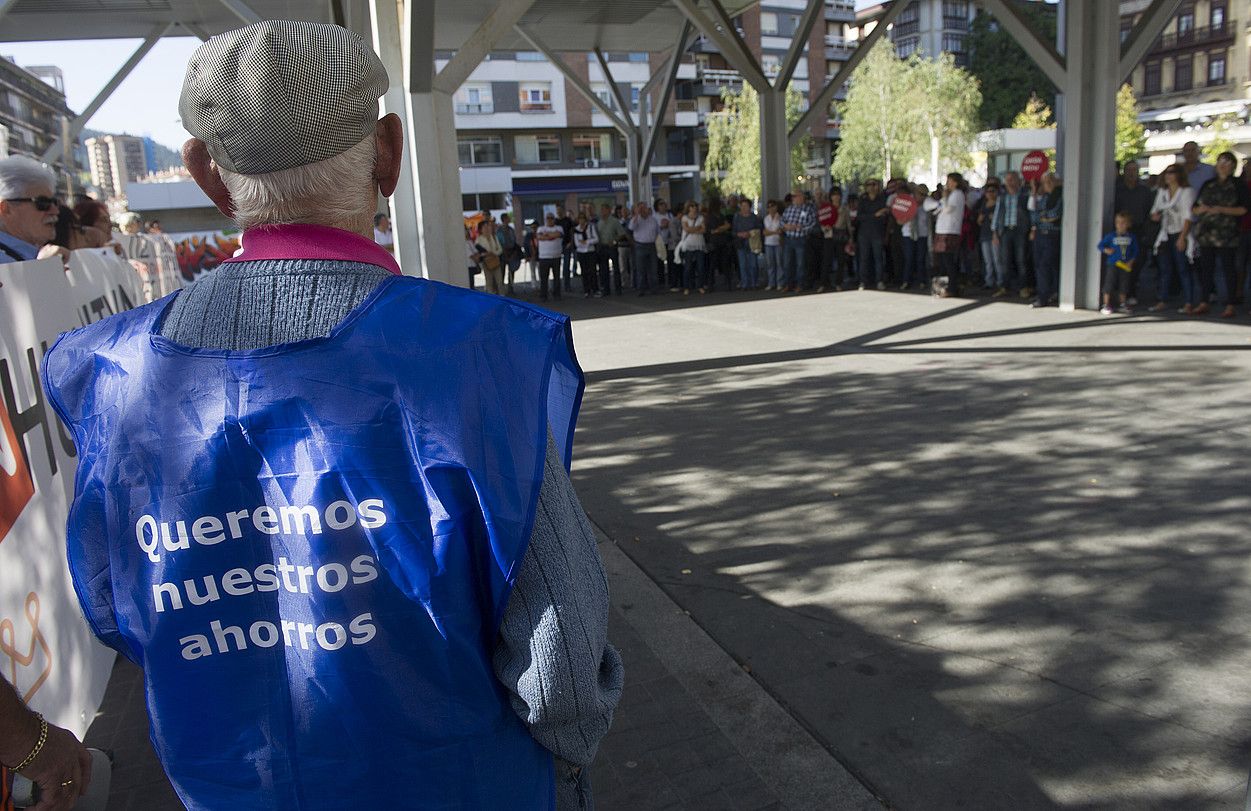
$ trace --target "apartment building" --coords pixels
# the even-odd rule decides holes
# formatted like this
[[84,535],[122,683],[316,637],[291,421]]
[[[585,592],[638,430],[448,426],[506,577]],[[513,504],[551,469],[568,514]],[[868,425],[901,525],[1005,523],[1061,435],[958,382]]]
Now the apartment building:
[[[52,145],[61,134],[64,121],[75,116],[66,103],[63,80],[59,69],[48,66],[40,66],[30,70],[20,67],[8,57],[0,57],[0,126],[8,131],[5,153],[27,155],[38,159],[48,147]],[[56,168],[62,171],[76,172],[72,151],[66,165],[57,164]]]
[[92,182],[100,191],[102,198],[107,200],[123,196],[128,184],[148,174],[148,162],[143,138],[126,135],[104,135],[87,139],[85,143]]
[[[967,67],[969,62],[968,35],[977,12],[977,4],[971,0],[911,0],[895,21],[888,33],[899,57],[905,58],[919,51],[932,56],[951,52],[957,65]],[[887,0],[863,8],[857,13],[854,28],[856,38],[861,38],[873,30],[876,19],[898,0]]]
[[[540,218],[544,209],[560,204],[572,210],[582,203],[626,203],[628,194],[625,143],[606,117],[597,111],[541,53],[521,51],[492,53],[474,71],[454,96],[463,210],[512,211],[523,218]],[[684,56],[672,101],[658,125],[661,131],[652,167],[653,195],[677,201],[698,197],[708,115],[720,108],[722,88],[741,89],[742,78],[704,37],[695,37]],[[855,18],[852,0],[827,0],[821,19],[814,26],[792,85],[811,98],[853,50],[846,31]],[[743,38],[767,73],[777,74],[806,5],[805,0],[766,0],[734,20]],[[643,107],[654,109],[659,100],[659,87],[647,99],[641,94],[651,75],[664,69],[663,53],[606,53],[611,80],[617,83],[635,118]],[[608,81],[593,54],[561,54],[571,70],[610,106],[616,107]],[[816,177],[828,171],[831,140],[838,138],[835,121],[814,127],[814,146],[809,167]],[[441,69],[452,54],[436,54],[436,66]]]

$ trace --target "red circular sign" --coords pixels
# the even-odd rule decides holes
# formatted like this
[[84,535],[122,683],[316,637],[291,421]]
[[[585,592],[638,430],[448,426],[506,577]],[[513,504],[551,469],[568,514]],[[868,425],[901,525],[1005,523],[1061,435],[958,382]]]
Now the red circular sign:
[[912,219],[917,208],[917,202],[915,198],[908,194],[904,193],[898,193],[891,205],[891,212],[898,223],[902,224]]
[[1023,158],[1021,166],[1021,174],[1024,180],[1029,181],[1033,181],[1043,176],[1049,170],[1049,160],[1044,152],[1039,150],[1035,150],[1030,152]]

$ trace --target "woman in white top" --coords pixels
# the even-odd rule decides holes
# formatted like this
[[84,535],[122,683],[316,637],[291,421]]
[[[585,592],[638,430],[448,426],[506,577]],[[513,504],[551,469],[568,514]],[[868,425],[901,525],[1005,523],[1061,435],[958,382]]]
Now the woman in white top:
[[690,200],[686,205],[681,221],[683,235],[679,244],[683,265],[683,293],[688,296],[691,289],[698,286],[703,275],[706,258],[705,227],[705,221],[696,202]]
[[1190,315],[1197,280],[1187,255],[1190,239],[1192,209],[1196,192],[1189,185],[1188,174],[1183,165],[1175,164],[1166,168],[1161,176],[1162,184],[1157,193],[1150,215],[1152,220],[1160,223],[1160,232],[1154,245],[1159,271],[1157,278],[1157,303],[1149,309],[1155,313],[1167,310],[1173,274],[1179,275],[1185,305],[1178,311]]
[[574,227],[573,236],[577,261],[582,281],[582,285],[585,299],[597,292],[598,287],[597,264],[596,260],[598,248],[598,234],[595,223],[590,222],[585,213],[579,213]]
[[[934,228],[934,249],[938,263],[939,275],[947,277],[947,286],[942,295],[947,296],[958,295],[957,260],[961,245],[961,235],[966,205],[965,183],[960,173],[949,173],[947,177],[941,203],[936,206],[938,212]],[[931,211],[935,206],[927,206]]]
[[767,212],[763,219],[763,238],[765,260],[767,271],[767,283],[766,290],[780,290],[782,274],[781,253],[782,221],[778,201],[770,200],[767,204]]
[[479,228],[479,234],[475,242],[478,252],[478,261],[483,271],[487,293],[498,295],[502,294],[503,284],[503,264],[502,257],[503,249],[495,233],[495,222],[488,220],[482,223]]

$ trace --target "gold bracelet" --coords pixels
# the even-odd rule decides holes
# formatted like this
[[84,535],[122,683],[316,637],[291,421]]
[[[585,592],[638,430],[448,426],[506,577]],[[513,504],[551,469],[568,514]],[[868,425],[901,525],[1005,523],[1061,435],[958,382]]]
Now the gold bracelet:
[[37,742],[32,750],[23,761],[11,770],[15,772],[21,772],[24,768],[28,767],[41,751],[46,742],[48,735],[48,722],[41,714],[37,714],[40,721],[40,733]]

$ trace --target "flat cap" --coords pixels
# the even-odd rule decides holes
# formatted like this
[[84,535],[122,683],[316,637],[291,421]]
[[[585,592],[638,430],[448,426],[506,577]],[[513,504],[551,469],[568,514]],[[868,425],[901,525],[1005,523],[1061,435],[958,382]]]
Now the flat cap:
[[327,160],[358,144],[373,132],[378,116],[378,100],[389,87],[388,76],[376,53],[355,33],[335,25],[276,20],[256,23],[209,38],[195,53],[189,62],[178,107],[183,124],[191,135],[205,142],[210,155],[220,167],[244,175],[264,174]]

